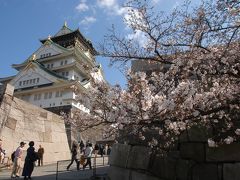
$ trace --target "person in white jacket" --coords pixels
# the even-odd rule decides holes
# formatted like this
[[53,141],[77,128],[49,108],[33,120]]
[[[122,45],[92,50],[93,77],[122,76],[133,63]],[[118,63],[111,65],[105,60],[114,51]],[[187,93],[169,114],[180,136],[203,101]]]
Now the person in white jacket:
[[21,142],[19,147],[16,150],[14,154],[14,158],[13,167],[11,175],[12,178],[17,177],[21,176],[20,175],[21,167],[21,163],[23,156],[23,149],[26,143],[22,142]]
[[84,155],[87,160],[86,164],[83,166],[83,169],[85,169],[88,164],[89,166],[89,168],[92,169],[91,163],[91,159],[93,150],[92,145],[93,144],[89,143],[86,148],[85,151]]

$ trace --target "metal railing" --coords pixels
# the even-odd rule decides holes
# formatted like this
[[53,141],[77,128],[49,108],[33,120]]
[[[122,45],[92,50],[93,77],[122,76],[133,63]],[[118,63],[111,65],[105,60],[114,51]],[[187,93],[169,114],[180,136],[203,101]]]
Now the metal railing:
[[[98,176],[106,176],[106,174],[97,174],[97,168],[104,167],[108,166],[109,164],[109,156],[107,155],[101,156],[97,155],[93,155],[91,158],[92,166],[92,170],[91,168],[92,173],[90,174],[92,174],[91,178],[93,178],[93,179],[97,177]],[[59,180],[59,174],[62,172],[68,171],[66,170],[67,164],[68,163],[72,162],[70,161],[72,160],[60,160],[62,161],[57,161],[56,170],[56,180]],[[85,159],[85,164],[86,162],[86,157]],[[88,169],[87,167],[86,169]]]

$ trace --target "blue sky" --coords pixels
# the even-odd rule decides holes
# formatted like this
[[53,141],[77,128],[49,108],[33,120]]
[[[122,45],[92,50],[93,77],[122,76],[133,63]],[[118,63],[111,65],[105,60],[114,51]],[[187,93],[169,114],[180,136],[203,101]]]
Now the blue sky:
[[[127,14],[121,6],[126,0],[23,0],[0,0],[0,51],[0,60],[1,64],[0,69],[0,77],[4,77],[14,75],[17,73],[10,65],[21,63],[25,60],[37,49],[41,46],[39,39],[45,38],[49,35],[53,35],[61,28],[65,21],[67,21],[68,27],[74,30],[78,28],[86,38],[91,40],[94,46],[103,40],[103,36],[107,34],[107,30],[113,23],[121,34],[129,35],[131,33],[121,19]],[[109,62],[107,58],[97,57],[97,61],[103,65],[105,77],[112,85],[117,83],[124,87],[126,83],[124,76],[117,68],[108,66]],[[150,0],[148,1],[160,10],[168,11],[177,5],[182,3],[184,0]]]

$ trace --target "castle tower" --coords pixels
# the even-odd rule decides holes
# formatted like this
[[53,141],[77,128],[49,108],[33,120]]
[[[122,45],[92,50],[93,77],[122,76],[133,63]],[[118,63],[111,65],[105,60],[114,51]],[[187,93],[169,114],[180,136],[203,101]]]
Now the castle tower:
[[41,46],[27,59],[20,64],[14,64],[11,66],[19,72],[14,76],[0,78],[0,83],[4,84],[9,83],[15,87],[14,96],[24,100],[30,103],[48,110],[59,114],[61,111],[68,112],[75,108],[87,111],[86,107],[76,101],[76,94],[80,91],[86,91],[91,84],[91,76],[90,71],[93,67],[97,70],[96,72],[100,79],[103,79],[103,75],[100,64],[99,66],[94,59],[97,53],[91,42],[84,37],[79,30],[72,30],[68,28],[66,23],[66,21],[59,31],[53,36],[49,36],[48,38],[40,40]]

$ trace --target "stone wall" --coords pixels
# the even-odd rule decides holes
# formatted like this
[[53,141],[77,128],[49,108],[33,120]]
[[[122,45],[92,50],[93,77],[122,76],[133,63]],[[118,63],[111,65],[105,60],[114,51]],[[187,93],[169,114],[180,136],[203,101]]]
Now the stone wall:
[[[30,141],[35,141],[35,149],[37,150],[40,144],[44,147],[45,151],[44,158],[44,163],[46,164],[55,162],[59,160],[63,160],[70,159],[70,154],[65,128],[64,122],[61,117],[57,115],[38,107],[33,105],[14,97],[13,96],[14,87],[7,85],[2,101],[0,103],[0,137],[3,141],[3,147],[7,152],[7,157],[18,147],[20,142],[23,141],[27,143]],[[25,150],[29,147],[26,143]]]
[[143,146],[136,145],[116,144],[113,147],[110,157],[110,165],[109,176],[111,180],[240,180],[240,144],[233,144],[222,146],[218,148],[209,148],[205,142],[200,139],[193,139],[191,140],[187,139],[186,141],[181,141],[178,150],[170,152],[166,158],[158,154],[152,152],[150,148]]

